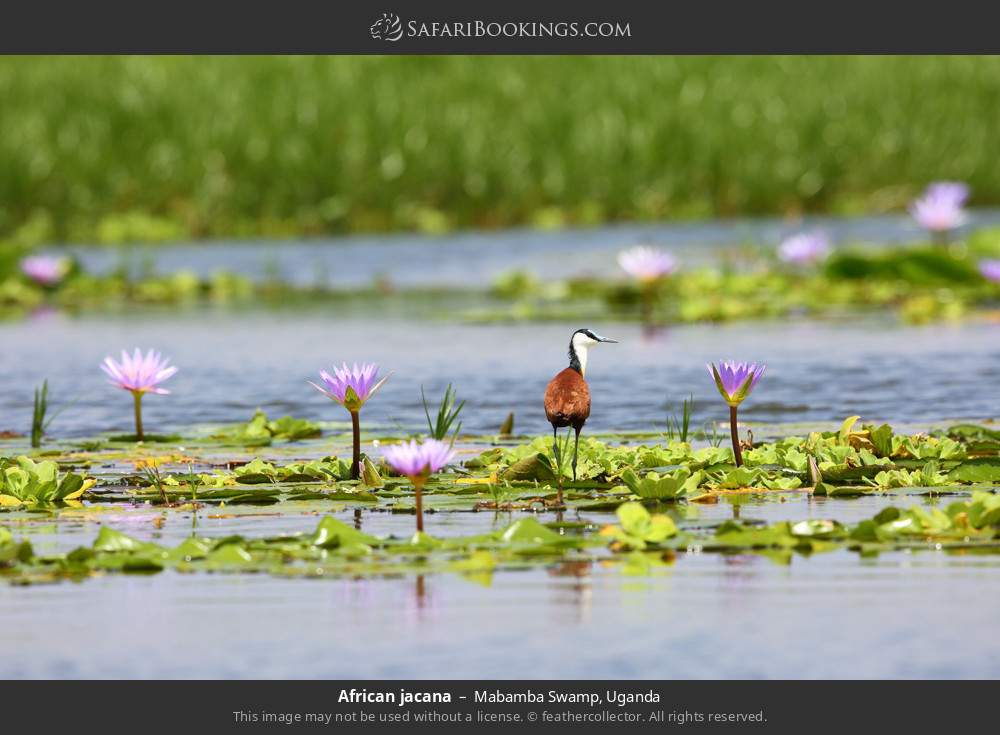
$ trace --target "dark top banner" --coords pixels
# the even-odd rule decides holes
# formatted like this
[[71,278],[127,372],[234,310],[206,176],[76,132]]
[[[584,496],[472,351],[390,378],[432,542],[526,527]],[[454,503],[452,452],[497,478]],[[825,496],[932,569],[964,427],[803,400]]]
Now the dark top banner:
[[599,2],[459,2],[455,0],[348,2],[341,0],[302,0],[182,3],[101,1],[81,2],[38,0],[32,3],[8,4],[0,21],[0,51],[7,53],[348,53],[372,54],[617,53],[990,53],[1000,51],[1000,35],[995,32],[990,3],[952,2],[926,14],[917,4],[873,3],[746,2],[737,0],[658,0],[619,0]]

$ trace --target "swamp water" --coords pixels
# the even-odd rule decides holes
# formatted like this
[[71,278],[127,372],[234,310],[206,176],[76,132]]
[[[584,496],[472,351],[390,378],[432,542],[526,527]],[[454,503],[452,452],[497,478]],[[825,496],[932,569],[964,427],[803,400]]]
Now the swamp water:
[[[309,579],[267,574],[182,573],[112,574],[71,582],[0,587],[0,677],[331,677],[659,677],[1000,677],[1000,641],[989,634],[1000,610],[1000,555],[927,550],[886,552],[870,557],[842,549],[778,561],[765,555],[681,552],[673,562],[629,575],[606,549],[592,549],[590,559],[527,565],[475,577],[449,572]],[[33,387],[48,377],[53,408],[75,400],[51,425],[52,440],[65,447],[104,434],[131,432],[130,397],[106,384],[98,362],[126,346],[157,347],[180,367],[167,395],[144,401],[147,431],[204,436],[216,425],[246,421],[255,409],[323,421],[329,437],[249,452],[286,461],[346,454],[345,413],[304,382],[337,360],[374,360],[394,375],[361,413],[367,452],[379,455],[367,439],[425,430],[420,385],[434,402],[451,382],[465,403],[462,431],[480,438],[458,442],[465,460],[484,447],[511,410],[520,436],[548,433],[540,403],[546,381],[564,365],[569,334],[583,324],[473,325],[326,306],[322,308],[266,311],[190,310],[72,316],[42,311],[25,321],[0,323],[0,430],[28,431]],[[588,372],[595,404],[584,435],[659,431],[688,395],[695,399],[693,429],[725,419],[726,411],[703,365],[725,357],[765,361],[769,372],[740,412],[759,439],[836,428],[848,414],[907,431],[1000,416],[1000,324],[983,322],[914,327],[868,318],[841,322],[796,322],[675,327],[647,337],[634,325],[601,324],[600,331],[622,342],[594,350]],[[381,274],[400,284],[487,283],[512,266],[564,277],[568,252],[580,273],[612,269],[614,249],[640,240],[686,247],[697,257],[703,242],[778,238],[785,225],[773,222],[747,229],[739,224],[672,229],[623,228],[562,235],[460,236],[441,242],[351,242],[336,248],[243,246],[151,249],[161,269],[233,267],[266,278],[270,251],[278,256],[273,268],[300,284],[322,276],[339,285],[366,285]],[[90,545],[102,526],[171,547],[192,535],[261,537],[311,533],[327,513],[376,536],[409,537],[414,517],[311,500],[184,510],[98,500],[88,509],[0,514],[0,522],[45,555]],[[894,494],[828,499],[795,492],[730,498],[689,511],[693,522],[707,526],[736,517],[747,523],[829,518],[853,525],[888,506],[945,505],[951,500]],[[555,521],[555,512],[485,511],[428,513],[426,530],[439,539],[503,530],[519,517]],[[913,239],[905,219],[848,222],[838,239]],[[597,528],[616,521],[613,510],[569,510],[564,520],[584,519]],[[88,267],[111,268],[118,262],[108,250],[83,252]],[[26,439],[0,443],[2,455],[23,453]]]
[[[675,562],[636,577],[603,562],[552,564],[488,575],[488,584],[455,574],[344,579],[290,579],[261,574],[114,574],[78,582],[0,588],[2,675],[8,677],[984,677],[1000,675],[1000,642],[986,634],[1000,610],[1000,555],[897,551],[868,559],[843,549],[781,564],[759,555],[679,554]],[[146,422],[152,431],[182,431],[193,425],[245,421],[255,408],[342,423],[342,411],[304,383],[317,369],[341,358],[373,359],[395,374],[362,413],[366,432],[398,434],[422,429],[421,382],[435,398],[450,381],[467,400],[462,433],[490,434],[513,409],[518,433],[537,434],[547,430],[539,405],[545,382],[564,362],[564,344],[575,325],[486,326],[348,318],[320,311],[288,313],[196,313],[82,317],[54,316],[0,326],[3,345],[2,429],[24,429],[30,420],[29,386],[48,376],[54,403],[80,399],[54,422],[50,433],[61,440],[129,429],[129,397],[105,384],[97,362],[121,345],[157,345],[182,369],[170,384],[173,395],[146,400]],[[756,426],[759,434],[805,433],[805,427],[834,427],[849,413],[902,426],[1000,415],[1000,391],[989,390],[1000,378],[1000,325],[979,323],[911,328],[894,327],[874,321],[844,325],[812,322],[675,328],[648,339],[632,324],[601,327],[622,342],[594,351],[589,372],[595,406],[587,433],[661,429],[667,408],[694,394],[696,425],[725,416],[703,363],[734,354],[767,361],[768,373],[741,413],[750,422],[798,424],[795,428]],[[175,546],[192,532],[192,513],[111,503],[98,512],[64,509],[57,520],[42,515],[17,527],[42,553],[60,552],[91,543],[102,523],[144,540]],[[926,502],[926,498],[890,496],[828,499],[795,495],[698,506],[699,522],[835,518],[846,524],[870,517],[884,506]],[[203,536],[309,534],[329,505],[302,503],[200,510],[196,531]],[[427,531],[441,538],[502,529],[524,513],[430,513]],[[409,536],[413,516],[363,511],[361,525],[367,534]],[[283,449],[307,458],[345,450],[321,438]],[[615,522],[611,511],[579,512],[597,526]],[[353,510],[335,515],[353,524]]]

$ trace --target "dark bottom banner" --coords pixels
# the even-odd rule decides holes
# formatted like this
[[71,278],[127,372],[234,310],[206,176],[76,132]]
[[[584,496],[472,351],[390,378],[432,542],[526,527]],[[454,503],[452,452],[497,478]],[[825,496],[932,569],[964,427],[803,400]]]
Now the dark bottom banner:
[[909,732],[947,731],[958,721],[974,727],[977,716],[989,717],[995,682],[873,681],[521,681],[12,681],[1,684],[7,727],[45,725],[46,729],[91,726],[105,733],[147,731],[239,732],[332,728],[349,731],[406,731],[425,728],[453,730],[475,728],[533,732],[570,726],[579,731],[633,730],[652,731],[665,729],[807,733],[819,727],[822,731],[875,732],[877,727]]

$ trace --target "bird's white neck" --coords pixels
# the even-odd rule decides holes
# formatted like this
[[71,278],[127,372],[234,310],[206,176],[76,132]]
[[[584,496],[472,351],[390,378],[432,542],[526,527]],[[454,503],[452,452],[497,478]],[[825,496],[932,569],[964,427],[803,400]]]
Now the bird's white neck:
[[589,345],[591,341],[585,335],[579,334],[573,338],[571,345],[572,349],[571,360],[571,366],[580,369],[578,370],[584,378],[587,366]]

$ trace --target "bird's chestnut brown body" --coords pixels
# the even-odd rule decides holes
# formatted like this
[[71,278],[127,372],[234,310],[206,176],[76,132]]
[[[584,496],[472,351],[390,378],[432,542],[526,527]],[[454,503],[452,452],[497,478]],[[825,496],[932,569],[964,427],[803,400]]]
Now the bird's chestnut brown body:
[[581,373],[572,367],[568,367],[557,374],[549,383],[545,391],[544,402],[546,417],[555,429],[570,426],[579,431],[588,419],[591,408],[591,399],[588,385]]

